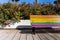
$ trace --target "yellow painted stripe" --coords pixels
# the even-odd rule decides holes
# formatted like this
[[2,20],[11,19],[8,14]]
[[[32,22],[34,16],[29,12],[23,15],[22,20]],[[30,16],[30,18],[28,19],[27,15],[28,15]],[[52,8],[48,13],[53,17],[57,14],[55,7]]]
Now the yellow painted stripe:
[[44,15],[46,16],[30,16],[30,21],[33,22],[60,22],[60,16],[48,16]]
[[34,18],[30,20],[32,21],[43,22],[47,22],[45,21],[49,22],[56,21],[60,21],[60,19],[56,18],[48,19],[50,18],[46,19],[42,18],[43,19],[38,18],[40,19]]

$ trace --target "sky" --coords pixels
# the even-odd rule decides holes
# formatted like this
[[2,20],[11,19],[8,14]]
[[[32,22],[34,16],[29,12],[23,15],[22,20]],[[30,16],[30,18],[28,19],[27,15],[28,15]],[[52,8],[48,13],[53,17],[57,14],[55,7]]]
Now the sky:
[[[42,3],[40,4],[44,3],[48,3],[49,2],[53,4],[54,0],[38,0],[38,3]],[[36,1],[34,0],[21,0],[17,3],[27,2],[25,3],[32,3]],[[0,3],[6,3],[10,0],[0,0]]]

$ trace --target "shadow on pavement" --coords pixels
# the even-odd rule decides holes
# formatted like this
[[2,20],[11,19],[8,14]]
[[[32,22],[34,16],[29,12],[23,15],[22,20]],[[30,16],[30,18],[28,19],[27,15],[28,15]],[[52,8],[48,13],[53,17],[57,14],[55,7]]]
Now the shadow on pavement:
[[[47,28],[40,28],[42,29],[38,28],[40,29],[35,29],[35,33],[60,33],[60,30],[55,30],[51,28],[45,29]],[[24,28],[20,29],[17,29],[22,31],[19,33],[27,34],[25,33],[29,34],[33,33],[32,30],[32,28]]]

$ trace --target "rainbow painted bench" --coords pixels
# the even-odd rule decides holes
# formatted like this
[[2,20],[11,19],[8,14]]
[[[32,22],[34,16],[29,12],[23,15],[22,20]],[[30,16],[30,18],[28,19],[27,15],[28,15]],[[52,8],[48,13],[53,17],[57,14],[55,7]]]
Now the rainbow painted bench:
[[46,28],[59,27],[60,25],[60,16],[58,15],[30,15],[30,21],[33,29],[34,28]]

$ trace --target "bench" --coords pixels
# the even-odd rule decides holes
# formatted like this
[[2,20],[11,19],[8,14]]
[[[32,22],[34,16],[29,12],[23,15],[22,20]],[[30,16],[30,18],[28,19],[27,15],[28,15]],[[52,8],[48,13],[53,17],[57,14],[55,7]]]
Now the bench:
[[60,16],[58,15],[30,15],[30,20],[32,27],[32,31],[35,32],[35,28],[46,28],[59,27],[60,25]]

